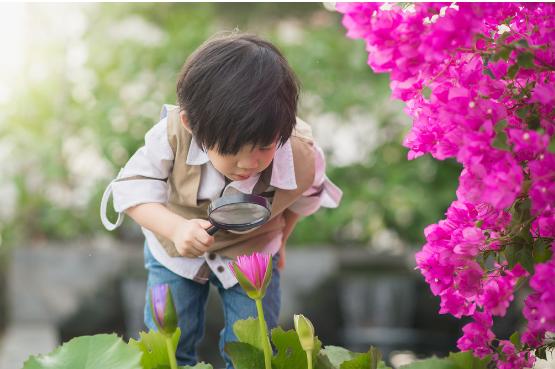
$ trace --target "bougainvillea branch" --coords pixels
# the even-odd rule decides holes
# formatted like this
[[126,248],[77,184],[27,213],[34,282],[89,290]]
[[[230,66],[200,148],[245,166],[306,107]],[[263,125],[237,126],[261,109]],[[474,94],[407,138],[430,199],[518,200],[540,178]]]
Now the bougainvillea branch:
[[[472,350],[479,358],[490,354],[498,368],[523,368],[533,366],[535,356],[545,357],[545,350],[553,347],[548,334],[555,331],[555,261],[552,256],[555,245],[555,160],[553,135],[555,131],[555,5],[547,3],[414,3],[338,3],[336,7],[342,14],[348,37],[365,39],[369,66],[376,72],[390,72],[392,96],[406,103],[405,111],[413,120],[412,128],[404,141],[410,160],[428,154],[439,160],[454,158],[462,165],[456,199],[447,210],[446,218],[425,228],[426,243],[416,257],[418,266],[434,295],[441,297],[440,313],[448,313],[456,317],[471,316],[474,320],[465,326],[458,345],[461,350]],[[527,279],[531,290],[526,299],[523,314],[528,322],[521,339],[517,333],[510,340],[496,338],[491,329],[494,317],[503,317],[514,297],[516,285],[522,285]]]

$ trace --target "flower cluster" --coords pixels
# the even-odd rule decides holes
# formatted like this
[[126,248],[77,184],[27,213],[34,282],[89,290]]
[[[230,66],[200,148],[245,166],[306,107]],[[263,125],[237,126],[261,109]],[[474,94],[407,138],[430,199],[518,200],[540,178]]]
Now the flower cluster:
[[555,297],[555,261],[553,259],[546,263],[536,265],[534,276],[530,279],[530,285],[534,292],[528,296],[523,313],[529,322],[527,329],[523,336],[523,342],[533,347],[540,345],[542,339],[547,332],[555,332]]
[[[413,127],[404,140],[410,160],[428,153],[438,160],[453,158],[463,165],[455,200],[451,205],[444,220],[425,228],[427,242],[417,256],[417,264],[434,294],[441,297],[441,313],[449,313],[457,317],[472,316],[474,321],[465,326],[458,344],[461,350],[472,350],[479,357],[491,354],[501,368],[524,368],[534,364],[529,351],[545,344],[546,333],[554,331],[555,296],[552,292],[555,262],[552,258],[555,233],[555,155],[552,147],[555,130],[555,5],[546,3],[462,3],[449,5],[444,3],[419,3],[408,5],[369,3],[338,3],[335,8],[342,14],[348,37],[365,39],[369,66],[376,72],[390,72],[392,96],[406,103],[405,111],[413,119]],[[495,337],[491,330],[494,316],[504,316],[513,297],[517,283],[529,276],[533,293],[527,297],[524,315],[529,322],[521,347],[503,339],[493,345]]]

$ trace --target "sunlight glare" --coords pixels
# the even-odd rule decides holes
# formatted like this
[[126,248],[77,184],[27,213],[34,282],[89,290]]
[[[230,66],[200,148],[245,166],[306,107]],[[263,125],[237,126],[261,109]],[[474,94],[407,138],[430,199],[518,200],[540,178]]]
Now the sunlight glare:
[[0,102],[6,102],[10,96],[11,86],[17,82],[17,78],[23,70],[25,37],[24,31],[25,11],[25,5],[21,3],[0,3],[0,98]]

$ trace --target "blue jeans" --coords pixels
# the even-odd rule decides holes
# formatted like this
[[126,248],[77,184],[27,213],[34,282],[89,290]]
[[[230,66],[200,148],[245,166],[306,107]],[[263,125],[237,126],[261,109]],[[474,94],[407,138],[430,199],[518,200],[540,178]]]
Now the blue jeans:
[[[145,264],[148,274],[146,301],[144,312],[145,325],[152,330],[157,330],[150,312],[150,297],[148,292],[150,287],[159,284],[165,283],[169,284],[178,316],[178,324],[181,330],[181,335],[176,352],[177,361],[179,365],[194,365],[198,362],[197,347],[204,334],[205,310],[209,289],[209,283],[217,287],[223,306],[225,325],[220,333],[219,350],[226,364],[226,369],[234,369],[231,360],[224,351],[224,346],[227,342],[238,341],[232,329],[233,324],[237,321],[257,316],[255,302],[249,298],[238,284],[228,289],[224,289],[221,283],[212,272],[208,283],[202,284],[182,277],[172,272],[159,263],[152,255],[145,243],[144,253]],[[263,308],[265,317],[269,330],[277,326],[280,308],[280,274],[277,268],[278,254],[273,257],[273,265],[272,278],[263,301]]]

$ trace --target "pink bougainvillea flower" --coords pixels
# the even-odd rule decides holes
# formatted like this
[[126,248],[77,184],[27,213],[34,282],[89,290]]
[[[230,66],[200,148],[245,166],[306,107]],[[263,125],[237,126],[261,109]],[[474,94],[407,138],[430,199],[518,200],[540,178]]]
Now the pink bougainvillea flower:
[[530,302],[526,301],[528,308],[524,310],[524,315],[528,320],[530,328],[535,331],[555,331],[555,257],[549,261],[535,266],[535,273],[530,282],[530,287],[536,292],[529,296]]
[[531,226],[533,234],[540,236],[540,237],[555,238],[555,211],[551,213],[550,212],[546,212],[541,216],[534,221]]
[[532,93],[531,102],[537,102],[541,103],[545,105],[552,105],[555,101],[555,86],[552,82],[550,83],[537,83]]
[[[519,264],[509,270],[504,260],[513,245],[510,240],[517,225],[529,224],[531,240],[542,236],[547,243],[555,239],[555,155],[551,147],[554,134],[555,74],[551,66],[555,65],[555,8],[554,4],[486,3],[416,3],[408,5],[389,3],[337,4],[349,37],[363,39],[368,53],[368,64],[375,73],[390,73],[391,96],[405,102],[405,111],[412,120],[412,126],[403,143],[408,149],[408,160],[427,154],[438,160],[455,158],[462,166],[456,201],[452,203],[444,219],[424,229],[426,243],[416,255],[417,266],[434,294],[440,297],[442,313],[448,313],[458,318],[472,314],[474,322],[466,325],[458,345],[461,350],[473,350],[477,356],[491,355],[496,367],[503,369],[522,369],[533,364],[529,351],[545,343],[546,332],[555,331],[555,265],[550,262],[536,269],[531,282],[533,293],[528,296],[523,312],[529,323],[521,339],[529,347],[515,347],[510,341],[496,340],[491,328],[493,316],[503,316],[514,297],[514,290],[518,280],[528,274]],[[531,210],[526,219],[512,206],[526,197],[531,201]],[[491,272],[485,263],[492,255],[500,261]],[[509,45],[508,54],[498,53],[502,45]],[[537,247],[535,241],[528,246]]]
[[270,254],[254,253],[251,255],[247,255],[239,256],[235,262],[229,263],[230,268],[249,297],[253,299],[261,299],[265,294],[266,289],[270,281],[272,273],[272,264]]
[[513,146],[513,151],[518,161],[529,161],[537,158],[545,152],[549,144],[549,139],[548,135],[538,133],[537,131],[518,129],[508,129],[508,136]]
[[535,361],[535,357],[531,353],[527,352],[518,352],[512,342],[505,340],[499,340],[499,346],[503,355],[497,354],[493,355],[496,361],[498,369],[509,369],[530,368],[534,365]]
[[530,174],[532,182],[529,193],[532,201],[532,211],[534,215],[542,215],[544,212],[546,216],[549,211],[555,210],[555,154],[547,152],[541,155],[536,160],[529,162]]
[[493,315],[504,316],[510,303],[514,299],[513,295],[515,287],[519,278],[527,276],[528,274],[524,268],[518,263],[512,270],[505,270],[501,273],[500,265],[496,265],[497,269],[493,272],[489,274],[488,278],[484,284],[482,293],[479,297],[478,302],[482,307]]
[[453,249],[454,253],[462,255],[470,256],[474,257],[480,252],[483,247],[485,243],[485,237],[482,230],[475,227],[464,227],[466,228],[458,229],[453,233],[452,240],[454,246]]
[[483,312],[475,312],[473,316],[474,321],[468,324],[463,327],[463,336],[457,341],[457,345],[460,350],[472,350],[478,357],[482,358],[492,353],[492,350],[490,345],[495,336],[491,329],[493,324],[492,316],[490,314]]

